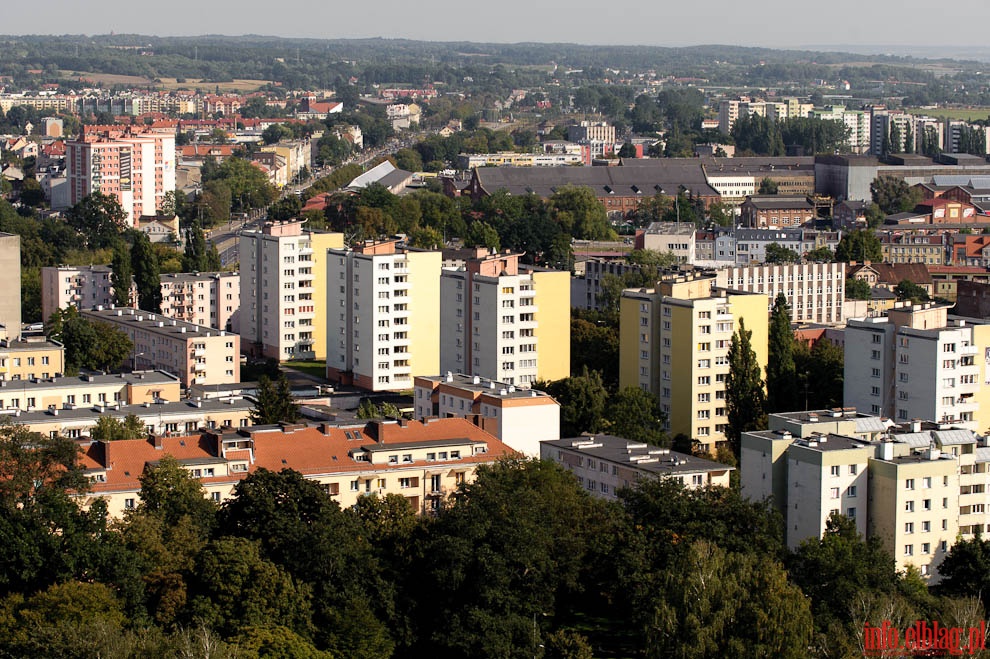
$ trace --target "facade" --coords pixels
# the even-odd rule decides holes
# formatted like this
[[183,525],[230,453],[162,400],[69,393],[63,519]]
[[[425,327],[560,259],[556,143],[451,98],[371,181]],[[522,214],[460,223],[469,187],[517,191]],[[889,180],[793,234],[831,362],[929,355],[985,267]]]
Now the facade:
[[481,154],[458,154],[458,168],[466,170],[478,167],[498,166],[539,167],[575,165],[583,165],[585,158],[579,150],[577,153],[531,153],[527,154],[512,152],[504,152]]
[[640,272],[640,266],[621,261],[607,260],[593,258],[582,262],[584,272],[577,271],[571,281],[571,306],[587,309],[599,309],[598,297],[601,290],[601,281],[604,276],[610,274],[620,278],[628,272]]
[[817,109],[812,112],[811,116],[818,119],[835,121],[843,124],[849,131],[846,144],[849,153],[858,154],[863,154],[869,151],[871,137],[870,114],[862,110],[850,110],[843,106],[827,106],[821,109]]
[[881,252],[885,263],[897,264],[904,263],[918,263],[928,265],[947,265],[950,257],[952,234],[939,231],[885,231],[876,233],[881,245]]
[[99,403],[92,405],[69,405],[13,414],[13,421],[41,434],[51,436],[59,435],[75,439],[90,437],[101,416],[108,416],[122,422],[129,416],[136,416],[148,434],[168,437],[188,435],[203,429],[223,427],[245,427],[250,425],[250,416],[255,407],[255,401],[240,397],[226,397],[206,400],[152,400],[139,405],[129,405],[122,403]]
[[134,344],[131,358],[133,367],[167,371],[177,375],[182,385],[187,387],[193,384],[220,384],[240,382],[240,335],[193,324],[132,308],[98,308],[80,311],[81,316],[90,320],[104,322],[125,332]]
[[764,195],[760,196],[749,196],[740,206],[740,219],[743,225],[752,228],[774,228],[797,227],[813,223],[815,216],[815,210],[805,197],[791,197],[776,195]]
[[827,247],[834,252],[842,236],[841,232],[816,231],[797,228],[771,229],[759,229],[737,228],[732,235],[734,243],[735,262],[741,265],[752,263],[763,263],[766,259],[766,246],[775,243],[782,247],[793,250],[802,256],[819,247]]
[[233,429],[225,428],[186,437],[153,436],[147,440],[129,440],[81,443],[81,462],[92,485],[83,502],[88,505],[97,499],[105,499],[110,516],[119,517],[139,503],[140,476],[165,456],[174,457],[202,483],[207,496],[218,503],[230,498],[237,483],[260,468],[276,471],[291,469],[324,486],[343,508],[353,506],[362,496],[396,494],[404,496],[417,512],[427,513],[438,510],[445,499],[461,484],[473,481],[477,467],[515,454],[509,447],[464,419],[443,419],[426,422],[374,422],[350,425],[309,427],[298,425],[256,426]]
[[601,157],[613,152],[616,140],[616,132],[614,126],[606,122],[583,121],[578,124],[568,126],[568,141],[589,145],[591,158]]
[[64,347],[58,342],[41,338],[29,337],[21,339],[0,339],[0,382],[7,380],[30,380],[38,378],[49,378],[63,374],[65,369],[64,354]]
[[845,333],[845,367],[844,402],[875,414],[882,414],[902,423],[915,418],[952,423],[964,428],[985,430],[990,424],[990,399],[990,386],[986,386],[990,345],[990,326],[979,321],[947,320],[947,307],[928,304],[915,306],[898,302],[884,317],[848,320]]
[[843,307],[845,300],[845,263],[821,263],[808,262],[793,264],[751,265],[726,268],[716,271],[716,287],[762,294],[767,296],[771,311],[777,295],[783,293],[787,299],[792,322],[841,323],[843,319]]
[[181,273],[165,274],[161,276],[162,301],[161,308],[162,315],[195,324],[238,333],[240,328],[240,289],[241,279],[238,272],[214,272],[212,273]]
[[239,324],[246,343],[245,348],[254,354],[283,361],[291,359],[324,359],[327,339],[326,328],[327,319],[323,303],[326,298],[327,274],[327,249],[343,247],[343,234],[304,230],[302,221],[265,223],[261,231],[244,231],[240,233],[240,287],[242,303]]
[[648,479],[673,479],[681,482],[686,488],[695,489],[711,486],[730,487],[730,473],[735,468],[706,459],[610,435],[593,436],[540,442],[540,458],[560,464],[576,475],[579,484],[594,496],[615,501],[617,491]]
[[161,206],[165,194],[176,189],[175,171],[176,165],[174,133],[162,132],[132,133],[130,128],[125,126],[93,126],[86,128],[80,138],[66,142],[66,162],[69,191],[69,204],[73,205],[94,192],[98,192],[116,197],[127,214],[127,225],[133,226],[141,215],[154,215]]
[[546,393],[532,389],[519,389],[507,383],[484,380],[477,376],[450,373],[438,377],[416,377],[414,394],[415,418],[421,420],[431,417],[444,418],[467,418],[515,450],[530,457],[540,457],[540,442],[560,439],[560,405]]
[[677,257],[679,262],[693,264],[696,260],[696,252],[695,227],[693,223],[652,222],[648,227],[636,231],[635,240],[635,249],[648,249],[672,254]]
[[557,380],[570,376],[570,317],[569,296],[570,274],[564,271],[520,267],[518,253],[490,254],[479,248],[474,258],[467,259],[463,267],[443,270],[440,279],[440,370],[475,375],[524,388],[539,380]]
[[725,392],[725,379],[729,370],[728,351],[732,337],[742,322],[752,334],[751,343],[762,370],[767,361],[768,319],[768,299],[766,295],[714,288],[714,276],[665,277],[654,289],[626,289],[620,301],[620,387],[639,387],[656,395],[663,410],[668,416],[668,430],[673,434],[684,434],[713,454],[719,442],[724,442],[727,419]]
[[13,387],[9,381],[0,380],[0,410],[7,413],[57,409],[70,410],[93,405],[104,406],[112,404],[135,405],[159,401],[178,401],[180,397],[180,383],[176,376],[160,371],[139,371],[134,373],[106,375],[60,376],[36,378],[24,378]]
[[442,257],[440,252],[400,248],[395,241],[362,244],[352,249],[326,249],[326,339],[327,377],[332,381],[347,383],[372,391],[389,391],[411,389],[414,375],[437,373],[440,369],[440,278]]
[[[7,292],[0,296],[0,323],[9,338],[19,338],[21,330],[21,290],[20,285],[7,287]],[[0,268],[4,271],[10,273],[20,273],[21,264],[20,253],[20,236],[0,232]]]
[[[113,302],[113,289],[110,279],[112,271],[110,267],[105,265],[91,265],[89,266],[54,266],[41,268],[42,286],[41,290],[42,312],[43,319],[48,319],[56,311],[71,306],[82,309],[100,306],[109,307]],[[136,303],[136,288],[132,288],[131,301]]]

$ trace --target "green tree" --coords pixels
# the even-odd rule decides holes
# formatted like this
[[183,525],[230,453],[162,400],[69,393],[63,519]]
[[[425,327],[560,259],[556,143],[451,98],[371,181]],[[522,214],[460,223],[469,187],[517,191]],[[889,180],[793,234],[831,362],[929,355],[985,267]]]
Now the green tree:
[[911,123],[906,123],[903,138],[903,153],[910,154],[914,153],[915,147],[914,143],[915,139],[911,127]]
[[335,659],[331,653],[318,650],[310,641],[285,626],[271,626],[271,622],[266,622],[264,626],[243,628],[234,639],[238,649],[238,656],[244,659],[279,659],[287,657],[294,659]]
[[182,260],[182,272],[205,272],[210,271],[207,266],[209,265],[209,252],[204,232],[198,222],[194,221],[186,231],[186,243]]
[[795,396],[796,369],[794,357],[794,335],[791,328],[790,313],[785,294],[777,293],[770,319],[768,346],[768,360],[766,368],[767,412],[795,411],[797,407]]
[[114,243],[110,280],[113,291],[112,296],[113,303],[119,307],[131,307],[131,289],[133,282],[133,274],[131,260],[131,254],[126,243],[121,238]]
[[146,428],[140,418],[133,414],[129,414],[121,421],[108,414],[104,414],[99,417],[96,424],[90,432],[91,439],[102,441],[110,441],[140,438],[146,434]]
[[822,246],[814,249],[805,254],[805,259],[810,262],[817,262],[824,263],[833,262],[835,258],[834,252],[826,246]]
[[905,301],[911,301],[915,303],[921,303],[929,300],[929,296],[926,290],[922,287],[907,279],[904,279],[898,283],[894,290],[898,300]]
[[615,391],[618,385],[619,341],[617,324],[598,323],[579,317],[573,317],[571,323],[571,372],[578,373],[585,366],[591,371],[600,372],[604,386],[609,391]]
[[138,307],[142,310],[155,313],[160,313],[162,300],[160,273],[158,257],[151,244],[149,237],[143,233],[136,233],[134,239],[134,243],[131,253],[132,268],[137,289]]
[[573,437],[585,432],[597,432],[601,430],[607,395],[601,376],[597,371],[590,371],[584,366],[580,375],[565,378],[537,388],[544,389],[561,404],[561,437]]
[[594,650],[587,638],[578,632],[565,629],[561,629],[546,635],[544,644],[546,648],[542,659],[594,659]]
[[845,295],[847,299],[858,300],[867,300],[871,299],[871,289],[867,281],[852,277],[848,277],[845,283]]
[[610,227],[604,206],[599,202],[591,188],[572,186],[564,186],[555,192],[548,201],[552,216],[566,234],[578,239],[595,240],[615,240],[615,233]]
[[476,221],[470,225],[467,237],[465,239],[465,244],[478,247],[484,247],[497,252],[500,248],[500,238],[496,229],[484,221]]
[[293,138],[293,132],[291,128],[284,124],[270,124],[262,133],[262,141],[267,145],[276,144],[283,140],[289,140]]
[[903,142],[900,127],[897,123],[892,121],[890,122],[889,135],[889,148],[888,153],[903,153]]
[[140,511],[145,514],[154,516],[168,526],[174,526],[182,523],[183,518],[188,518],[201,533],[204,538],[210,529],[214,526],[217,508],[213,502],[207,499],[201,483],[172,456],[166,454],[155,465],[148,468],[140,477]]
[[54,312],[45,327],[50,337],[62,343],[65,349],[66,373],[77,373],[80,368],[95,370],[112,370],[120,366],[133,350],[133,344],[126,333],[106,323],[90,321],[80,316],[75,306]]
[[903,178],[887,175],[881,175],[874,179],[870,186],[873,202],[877,204],[886,215],[904,212],[912,211],[921,200],[921,191],[909,185]]
[[634,145],[630,142],[624,142],[618,153],[618,158],[636,158],[636,149]]
[[281,373],[275,382],[263,375],[259,378],[255,406],[250,415],[253,424],[272,424],[280,422],[294,423],[299,417],[299,406],[294,401],[289,383],[284,373]]
[[868,228],[872,230],[876,229],[884,223],[886,215],[877,203],[871,202],[865,207],[865,216]]
[[970,540],[960,539],[953,544],[938,568],[942,578],[938,589],[945,594],[956,596],[980,597],[985,607],[990,608],[990,541],[984,540],[980,531],[977,529],[975,536]]
[[829,409],[843,404],[844,358],[843,349],[824,339],[819,339],[810,350],[804,342],[795,342],[794,357],[797,376],[794,395],[798,399],[802,394],[806,397],[802,403],[803,409]]
[[608,422],[608,432],[614,435],[659,446],[670,446],[669,438],[664,430],[665,416],[660,407],[656,397],[640,388],[631,386],[620,390],[610,397],[606,406],[605,416]]
[[864,229],[848,232],[842,237],[836,248],[835,256],[837,262],[856,262],[861,263],[866,261],[881,262],[883,257],[880,241],[872,231]]
[[776,181],[768,177],[766,177],[761,180],[757,194],[762,195],[778,195],[779,186]]
[[112,246],[124,230],[127,214],[124,210],[115,196],[94,192],[81,200],[66,212],[67,223],[83,236],[89,249],[103,249]]
[[726,435],[730,442],[736,455],[739,456],[740,440],[743,432],[766,429],[766,398],[760,365],[751,344],[752,332],[745,329],[745,322],[740,318],[738,331],[733,334],[728,353],[729,371],[726,380],[726,390],[728,425]]
[[800,254],[793,250],[782,246],[777,243],[770,243],[765,250],[765,263],[770,264],[796,263],[800,261]]

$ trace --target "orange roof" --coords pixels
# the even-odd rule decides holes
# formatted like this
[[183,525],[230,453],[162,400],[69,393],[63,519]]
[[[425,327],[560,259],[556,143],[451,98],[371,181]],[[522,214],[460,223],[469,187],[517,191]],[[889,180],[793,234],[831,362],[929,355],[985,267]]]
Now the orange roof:
[[[249,473],[261,468],[277,471],[287,468],[309,475],[321,474],[387,471],[397,467],[354,460],[348,452],[366,446],[425,444],[439,440],[460,440],[486,443],[487,453],[468,455],[445,465],[477,464],[490,462],[500,457],[516,455],[515,451],[490,434],[463,418],[434,419],[428,423],[413,421],[399,423],[371,422],[357,427],[326,427],[326,433],[318,427],[292,426],[284,428],[245,428],[254,444],[254,460],[249,466]],[[229,450],[225,456],[220,455],[218,435],[205,432],[197,436],[159,438],[161,449],[155,448],[151,441],[142,439],[90,443],[80,447],[80,466],[88,470],[105,471],[105,481],[95,482],[90,486],[94,493],[139,490],[139,478],[148,464],[159,461],[166,455],[182,461],[204,465],[243,460],[252,456],[249,449]],[[225,477],[214,477],[210,482],[235,482],[247,475],[241,472]]]

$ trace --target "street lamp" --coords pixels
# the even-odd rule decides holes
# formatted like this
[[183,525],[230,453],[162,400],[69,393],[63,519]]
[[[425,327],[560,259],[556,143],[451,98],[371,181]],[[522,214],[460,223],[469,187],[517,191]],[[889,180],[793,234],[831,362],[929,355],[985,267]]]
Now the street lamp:
[[137,353],[132,356],[132,372],[136,371],[136,368],[137,358],[146,354],[145,352],[139,352],[141,353]]

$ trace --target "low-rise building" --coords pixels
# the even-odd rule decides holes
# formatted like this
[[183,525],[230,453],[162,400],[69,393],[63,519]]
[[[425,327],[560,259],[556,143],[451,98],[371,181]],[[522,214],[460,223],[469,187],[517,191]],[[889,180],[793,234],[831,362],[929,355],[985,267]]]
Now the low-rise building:
[[15,383],[8,380],[0,380],[0,410],[9,414],[18,411],[26,412],[51,409],[68,410],[95,405],[121,404],[126,405],[138,405],[163,401],[176,401],[180,399],[180,384],[177,376],[161,371],[137,371],[132,373],[112,374],[90,374],[79,376],[64,376],[23,379]]
[[695,228],[694,223],[662,222],[653,222],[648,227],[636,231],[635,238],[635,249],[648,249],[673,254],[679,262],[691,264],[696,262]]
[[405,497],[417,512],[435,512],[459,485],[473,481],[478,467],[515,454],[509,447],[463,418],[425,421],[372,422],[349,425],[308,427],[302,425],[252,426],[235,430],[226,428],[191,436],[165,437],[156,434],[147,440],[124,440],[80,444],[81,463],[92,485],[83,503],[104,499],[110,515],[117,518],[138,505],[140,498],[140,476],[167,456],[173,457],[203,484],[206,496],[219,503],[231,497],[236,484],[261,467],[275,472],[289,468],[320,484],[343,507],[351,507],[363,496],[397,494]]
[[238,382],[240,378],[240,335],[174,319],[132,308],[98,308],[79,312],[85,318],[106,323],[123,331],[134,344],[131,357],[133,367],[166,371],[177,375],[183,386],[194,384],[217,384]]
[[595,496],[614,500],[619,489],[632,487],[644,480],[652,478],[675,479],[691,490],[711,486],[729,487],[733,467],[702,458],[610,435],[596,435],[540,442],[541,458],[558,463],[574,473],[580,485]]
[[47,378],[62,374],[65,370],[64,348],[61,343],[41,337],[26,337],[22,339],[0,339],[0,382],[7,380],[28,380],[36,378]]
[[102,416],[108,416],[122,422],[130,415],[136,416],[148,434],[165,436],[194,434],[197,430],[224,427],[244,427],[250,425],[250,416],[256,405],[253,400],[241,397],[226,397],[203,400],[153,400],[138,404],[111,403],[107,402],[90,405],[54,407],[27,412],[14,412],[11,418],[15,423],[26,426],[29,430],[48,436],[59,435],[75,439],[90,436]]
[[444,376],[415,378],[414,399],[415,418],[421,420],[431,417],[445,418],[456,417],[467,418],[498,438],[513,449],[531,457],[538,457],[540,453],[540,442],[558,439],[560,435],[560,406],[550,395],[534,389],[518,389],[512,385],[458,373],[448,373]]
[[815,217],[815,208],[804,196],[756,195],[747,197],[740,207],[740,219],[743,225],[752,228],[773,228],[796,227],[811,224]]

